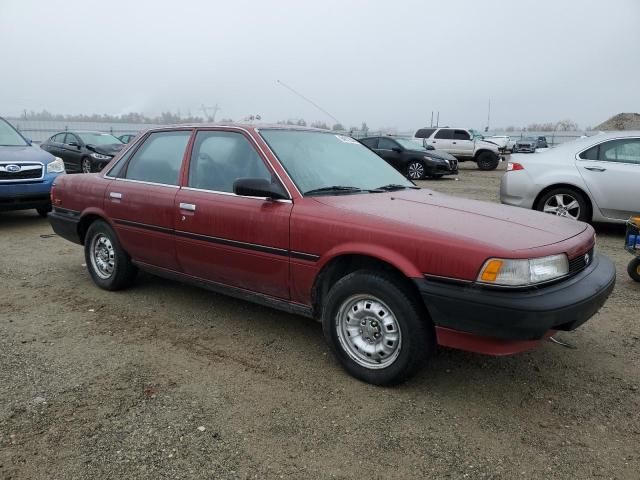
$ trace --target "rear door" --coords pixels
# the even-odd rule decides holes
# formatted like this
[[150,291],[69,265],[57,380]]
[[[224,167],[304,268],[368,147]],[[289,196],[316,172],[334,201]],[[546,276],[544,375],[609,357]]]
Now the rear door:
[[289,299],[289,221],[293,203],[289,200],[270,200],[263,198],[236,195],[233,191],[234,180],[245,177],[268,179],[273,182],[279,181],[256,149],[252,140],[239,131],[202,130],[197,133],[193,144],[186,184],[179,192],[175,200],[174,216],[178,259],[184,272],[195,277],[284,299]]
[[179,179],[181,167],[192,130],[180,130],[151,132],[135,151],[124,159],[124,164],[115,166],[115,180],[111,182],[106,191],[105,210],[114,223],[118,237],[124,248],[135,261],[175,271],[179,270],[176,254],[174,232],[175,198],[179,188]]
[[[45,144],[41,146],[42,149],[52,154],[52,155],[60,157],[64,159],[61,155],[62,155],[62,149],[66,133],[62,132],[55,135],[50,138]],[[65,169],[68,170],[67,166],[65,161]]]
[[469,132],[464,130],[457,129],[453,131],[452,148],[451,153],[460,156],[469,157],[473,157],[474,146],[474,142]]
[[586,184],[596,204],[604,216],[614,219],[626,220],[631,216],[640,212],[640,196],[639,192],[640,176],[640,138],[621,138],[607,141],[583,151],[577,156],[576,165]]
[[432,146],[437,149],[443,150],[450,153],[453,153],[453,147],[452,143],[453,139],[453,129],[441,128],[443,129],[438,130],[432,138],[427,141],[427,144]]

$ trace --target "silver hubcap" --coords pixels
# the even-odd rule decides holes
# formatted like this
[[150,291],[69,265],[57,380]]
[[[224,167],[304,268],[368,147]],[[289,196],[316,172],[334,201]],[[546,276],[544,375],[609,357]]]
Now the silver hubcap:
[[569,194],[556,194],[546,200],[543,209],[544,212],[564,217],[569,217],[577,220],[580,216],[580,206],[576,198]]
[[401,342],[401,332],[396,317],[386,304],[372,295],[359,294],[348,298],[339,309],[336,319],[336,324],[338,339],[343,349],[351,359],[363,367],[371,369],[382,369],[392,364],[397,358],[400,352]]
[[409,165],[408,170],[408,174],[411,179],[420,179],[423,177],[424,173],[424,168],[422,164],[418,162],[414,162]]
[[91,173],[91,165],[90,160],[86,159],[85,158],[82,162],[82,169],[83,173]]
[[103,279],[109,279],[115,270],[115,252],[112,243],[108,237],[102,234],[98,234],[92,239],[90,251],[91,253],[91,262],[93,269],[98,276]]

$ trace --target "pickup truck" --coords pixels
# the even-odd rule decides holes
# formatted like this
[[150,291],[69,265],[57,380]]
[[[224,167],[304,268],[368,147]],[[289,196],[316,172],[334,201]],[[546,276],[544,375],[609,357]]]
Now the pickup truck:
[[436,149],[444,151],[454,156],[461,162],[470,160],[476,162],[480,170],[493,170],[497,167],[502,157],[498,146],[494,143],[477,138],[471,130],[467,129],[444,127],[440,128],[433,127],[418,129],[413,137],[422,141],[424,146],[431,145]]
[[40,216],[45,217],[51,209],[50,192],[52,184],[56,177],[65,172],[63,160],[32,145],[31,141],[23,136],[7,121],[0,117],[0,211],[36,209]]

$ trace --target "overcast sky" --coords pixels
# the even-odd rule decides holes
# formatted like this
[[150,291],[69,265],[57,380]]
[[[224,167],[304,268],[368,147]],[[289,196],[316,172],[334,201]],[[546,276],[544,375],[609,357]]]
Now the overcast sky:
[[296,117],[333,123],[332,119],[277,83],[278,79],[316,102],[347,126],[367,122],[370,127],[413,128],[430,124],[431,110],[440,111],[440,124],[484,128],[491,98],[491,127],[573,119],[583,127],[594,125],[619,112],[640,111],[640,0],[522,0],[516,1],[448,0],[321,0],[95,1],[0,0],[0,42],[1,48],[0,115],[18,115],[23,109],[61,113],[124,113],[137,110],[152,116],[164,110],[201,115],[200,105],[220,105],[219,118],[241,119],[249,114],[260,114],[266,122]]

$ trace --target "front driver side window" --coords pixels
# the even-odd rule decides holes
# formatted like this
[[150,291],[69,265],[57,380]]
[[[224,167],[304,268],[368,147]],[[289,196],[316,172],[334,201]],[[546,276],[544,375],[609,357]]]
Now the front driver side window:
[[179,174],[185,150],[192,131],[174,131],[172,132],[156,132],[149,135],[142,146],[138,149],[127,166],[123,176],[127,179],[170,185],[178,185]]
[[387,150],[392,150],[393,148],[397,148],[398,146],[395,142],[389,139],[385,138],[380,138],[379,141],[378,149]]
[[200,131],[196,136],[192,151],[189,172],[189,187],[213,191],[233,193],[233,183],[240,178],[262,178],[272,181],[272,175],[257,152],[245,137],[239,133],[219,131]]

